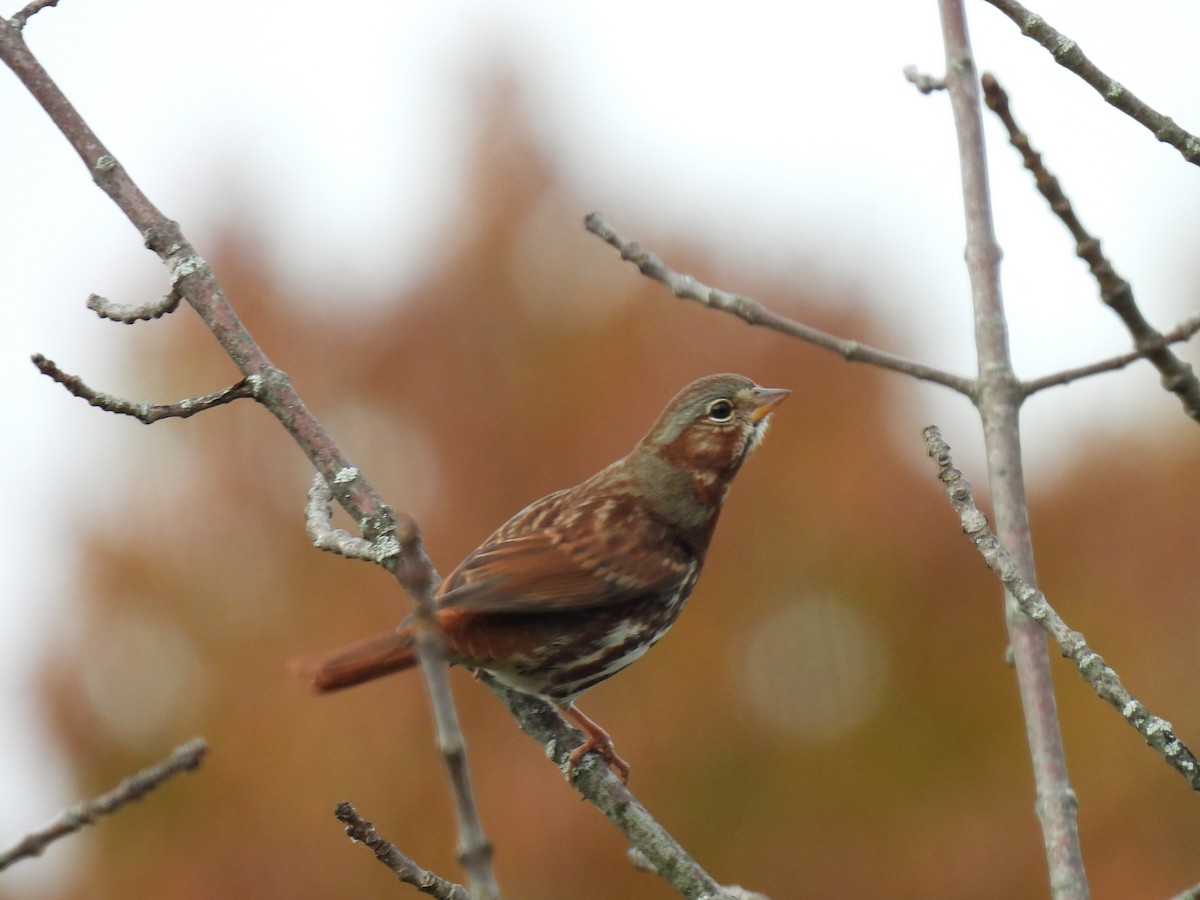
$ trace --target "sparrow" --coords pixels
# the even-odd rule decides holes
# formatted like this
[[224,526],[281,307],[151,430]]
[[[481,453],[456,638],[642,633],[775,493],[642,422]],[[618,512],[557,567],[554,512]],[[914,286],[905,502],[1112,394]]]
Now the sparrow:
[[[436,597],[436,616],[449,662],[487,673],[513,689],[548,700],[583,733],[584,741],[569,754],[568,779],[587,753],[596,751],[625,782],[631,768],[616,752],[609,734],[575,706],[576,697],[629,666],[667,633],[697,583],[727,491],[741,466],[762,440],[771,414],[791,391],[761,387],[740,374],[718,374],[701,378],[681,389],[629,453],[576,486],[551,493],[524,508],[493,533],[440,584]],[[414,631],[407,621],[397,628],[297,665],[318,692],[334,691],[416,666]]]

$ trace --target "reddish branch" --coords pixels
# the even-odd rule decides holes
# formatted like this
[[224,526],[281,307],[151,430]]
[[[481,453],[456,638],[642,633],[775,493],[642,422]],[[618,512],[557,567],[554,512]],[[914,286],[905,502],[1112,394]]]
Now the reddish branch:
[[400,881],[413,885],[421,892],[440,900],[471,900],[471,896],[463,886],[445,879],[425,869],[399,851],[394,845],[379,835],[372,823],[362,818],[352,804],[343,801],[335,807],[335,817],[345,825],[347,835],[354,841],[363,844],[373,851],[376,858],[395,874]]
[[[340,449],[293,388],[287,375],[273,364],[247,330],[224,295],[207,261],[194,249],[176,222],[168,218],[151,203],[111,152],[102,143],[30,51],[17,25],[0,17],[0,56],[48,114],[81,158],[97,185],[111,198],[141,234],[147,247],[156,253],[168,269],[172,293],[181,297],[192,307],[254,389],[254,397],[278,419],[333,490],[334,496],[358,524],[364,537],[376,545],[378,560],[431,616],[432,597],[428,587],[437,577],[421,542],[416,522],[390,508]],[[483,898],[497,894],[489,860],[491,850],[476,816],[468,823],[460,819],[460,847],[475,890]],[[419,646],[426,681],[443,685],[435,694],[435,700],[449,696],[446,670],[430,641]],[[456,797],[457,810],[475,810],[473,797]],[[440,743],[462,747],[461,735],[440,734]],[[439,725],[453,717],[439,715]]]
[[165,418],[185,418],[238,399],[255,397],[255,389],[252,379],[245,378],[226,389],[196,398],[188,398],[173,404],[162,405],[134,402],[96,391],[88,386],[81,378],[64,372],[52,361],[39,354],[34,354],[31,358],[35,366],[45,375],[60,384],[70,393],[87,401],[90,405],[111,413],[132,416],[147,425]]
[[1159,370],[1164,388],[1178,397],[1188,415],[1200,423],[1200,383],[1191,367],[1168,349],[1163,335],[1146,320],[1136,303],[1131,285],[1119,275],[1101,249],[1101,243],[1084,228],[1055,176],[1047,169],[1040,154],[1034,150],[1028,137],[1018,126],[1012,113],[1008,96],[993,75],[986,73],[981,78],[986,103],[1006,127],[1010,142],[1021,154],[1024,166],[1033,174],[1036,186],[1055,214],[1069,230],[1076,242],[1076,254],[1086,262],[1099,287],[1101,300],[1118,315],[1132,336],[1137,350]]

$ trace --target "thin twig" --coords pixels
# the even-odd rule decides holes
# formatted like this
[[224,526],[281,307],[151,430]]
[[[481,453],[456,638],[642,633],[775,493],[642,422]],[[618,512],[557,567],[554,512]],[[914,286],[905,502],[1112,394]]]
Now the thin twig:
[[[1000,537],[1023,577],[1032,584],[1036,580],[1026,500],[1019,423],[1019,409],[1024,398],[1012,365],[999,277],[1001,254],[994,232],[977,74],[962,0],[938,0],[946,60],[946,81],[958,144],[967,240],[965,256],[970,280],[978,361],[977,405],[983,427],[991,493]],[[1065,756],[1045,641],[1037,626],[1020,613],[1013,599],[1005,598],[1005,611],[1033,770],[1039,815],[1052,895],[1058,900],[1080,900],[1089,896],[1078,833],[1077,800],[1067,776]]]
[[70,393],[86,401],[93,406],[111,413],[130,416],[146,424],[169,418],[186,418],[232,401],[256,396],[256,387],[252,379],[244,378],[226,389],[196,398],[187,398],[176,403],[164,405],[134,402],[92,389],[77,376],[65,373],[52,361],[39,354],[33,354],[31,359],[35,366],[45,375],[60,384]]
[[[332,492],[324,477],[318,472],[314,477],[308,493],[308,501],[305,507],[306,531],[315,548],[350,558],[376,563],[381,561],[379,544],[370,542],[332,525]],[[383,548],[385,556],[397,554],[398,548],[390,544]],[[343,481],[358,476],[355,470],[341,476]]]
[[173,289],[160,298],[140,304],[120,304],[96,294],[91,294],[87,301],[87,307],[103,318],[126,324],[156,319],[175,311],[181,298],[177,290]]
[[[471,784],[464,743],[445,672],[447,664],[443,642],[435,614],[434,593],[439,577],[426,556],[414,522],[409,517],[400,516],[396,535],[370,542],[333,527],[331,520],[331,488],[319,472],[311,484],[305,509],[307,532],[316,547],[350,558],[380,563],[399,556],[401,570],[407,573],[407,586],[417,606],[412,619],[417,636],[416,645],[437,731],[437,743],[449,775],[460,826],[459,854],[472,879],[473,893],[481,900],[500,896],[490,864],[493,847],[482,830]],[[358,476],[353,470],[335,475],[335,482],[352,480]],[[304,673],[304,667],[301,663],[294,671]]]
[[946,83],[944,78],[921,72],[916,66],[910,65],[901,70],[904,78],[915,86],[919,92],[925,95],[946,89]]
[[1043,593],[1021,578],[1012,559],[989,529],[986,517],[975,505],[970,484],[955,466],[947,444],[937,426],[928,426],[923,432],[929,455],[936,463],[947,495],[959,516],[964,532],[1025,614],[1058,644],[1063,656],[1073,661],[1082,677],[1091,685],[1098,695],[1119,711],[1124,719],[1175,769],[1183,775],[1193,790],[1200,790],[1200,763],[1189,749],[1174,735],[1170,723],[1152,714],[1126,690],[1116,672],[1086,642],[1083,635],[1071,629],[1048,603]]
[[43,9],[56,6],[59,0],[33,0],[12,16],[11,20],[13,24],[18,30],[23,28],[28,19]]
[[20,859],[41,855],[46,846],[63,837],[78,831],[102,817],[113,813],[153,791],[177,773],[196,770],[209,748],[203,738],[197,737],[176,748],[165,760],[144,769],[123,781],[114,790],[66,810],[47,826],[26,836],[11,848],[0,853],[0,872]]
[[1086,57],[1077,43],[1054,29],[1039,15],[1030,11],[1015,0],[986,0],[1012,20],[1022,32],[1045,48],[1058,64],[1071,71],[1096,90],[1105,101],[1151,131],[1157,139],[1175,148],[1189,163],[1200,164],[1200,139],[1183,129],[1169,117],[1157,112],[1142,101],[1124,86],[1107,75]]
[[471,896],[462,885],[446,880],[424,868],[402,853],[391,843],[379,835],[372,823],[362,818],[350,802],[340,802],[335,809],[335,817],[346,825],[346,833],[353,841],[362,843],[372,850],[376,858],[394,873],[400,881],[413,885],[420,891],[440,900],[472,900]]
[[[1107,372],[1122,369],[1134,362],[1143,359],[1154,349],[1151,345],[1143,349],[1131,351],[1120,355],[1083,366],[1062,371],[1024,382],[1021,387],[1026,397],[1046,388],[1064,385],[1080,379]],[[1200,331],[1200,315],[1196,315],[1184,321],[1161,337],[1162,346],[1189,340],[1194,335]]]
[[491,864],[493,846],[482,829],[467,763],[465,744],[447,676],[447,662],[441,630],[436,617],[435,591],[440,579],[427,556],[415,523],[410,517],[402,516],[398,519],[396,536],[400,546],[400,570],[407,573],[406,586],[416,605],[411,620],[415,635],[415,645],[434,720],[438,746],[448,773],[459,826],[458,854],[470,876],[471,893],[475,900],[492,900],[500,895]]
[[1024,167],[1033,174],[1037,188],[1047,201],[1051,209],[1071,233],[1076,242],[1076,254],[1086,262],[1099,287],[1101,300],[1117,314],[1132,336],[1136,347],[1159,371],[1163,387],[1177,396],[1189,417],[1200,423],[1200,381],[1190,366],[1168,349],[1161,334],[1145,318],[1136,303],[1131,285],[1118,274],[1102,250],[1100,241],[1089,233],[1082,224],[1056,178],[1046,167],[1040,154],[1032,148],[1029,138],[1018,126],[1012,113],[1008,96],[994,76],[986,72],[981,79],[987,105],[1000,119],[1008,131],[1010,142],[1022,155]]
[[674,271],[657,256],[618,234],[599,212],[592,212],[585,217],[586,228],[619,251],[622,259],[636,265],[642,274],[667,286],[676,297],[697,301],[705,306],[736,316],[751,325],[765,327],[836,353],[848,361],[866,363],[945,386],[967,396],[973,395],[974,381],[864,345],[857,341],[839,338],[771,311],[758,301],[703,284],[691,276]]

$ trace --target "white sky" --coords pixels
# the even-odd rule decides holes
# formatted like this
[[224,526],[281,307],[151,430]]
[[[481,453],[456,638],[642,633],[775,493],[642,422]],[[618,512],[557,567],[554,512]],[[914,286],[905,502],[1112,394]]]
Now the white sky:
[[[896,351],[965,373],[973,371],[956,156],[945,97],[921,97],[900,75],[907,63],[934,73],[943,67],[936,3],[685,3],[662,0],[361,2],[345,5],[219,0],[189,5],[141,0],[67,1],[30,21],[26,39],[84,116],[162,210],[180,222],[202,252],[227,211],[213,181],[238,184],[270,241],[266,247],[299,283],[371,291],[412,278],[440,243],[439,229],[458,194],[464,136],[472,133],[472,84],[502,58],[519,72],[544,136],[589,209],[602,209],[618,229],[653,246],[656,234],[713,242],[713,257],[744,267],[796,272],[798,260],[819,263],[819,277],[877,297],[871,313],[897,332]],[[76,799],[37,721],[30,668],[58,630],[71,577],[72,543],[63,530],[113,451],[99,416],[37,376],[27,357],[37,350],[104,387],[129,340],[154,340],[154,324],[128,329],[95,321],[82,302],[93,291],[131,302],[164,292],[161,269],[14,77],[0,75],[0,169],[7,177],[0,212],[0,298],[7,315],[0,336],[1,463],[9,476],[7,524],[0,544],[0,846]],[[979,67],[996,72],[1012,95],[1016,113],[1154,322],[1165,329],[1196,310],[1194,251],[1200,172],[1101,100],[984,2],[968,7]],[[1103,308],[1063,229],[1047,215],[994,121],[986,123],[1014,356],[1021,375],[1039,374],[1124,351],[1129,339]],[[1147,102],[1200,132],[1200,4],[1187,0],[1030,2],[1032,6]],[[1032,480],[1047,478],[1098,432],[1139,423],[1159,428],[1182,417],[1155,396],[1154,376],[1143,372],[1058,391],[1030,403],[1026,419]],[[940,422],[955,446],[977,449],[976,427],[963,403],[937,389],[896,387],[906,440],[928,421]]]

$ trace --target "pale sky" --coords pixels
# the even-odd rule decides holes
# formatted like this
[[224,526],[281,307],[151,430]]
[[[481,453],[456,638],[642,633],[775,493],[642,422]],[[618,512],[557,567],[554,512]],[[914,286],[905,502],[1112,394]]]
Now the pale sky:
[[[436,252],[458,188],[477,84],[502,59],[516,71],[547,143],[588,210],[602,209],[617,228],[652,246],[655,235],[687,235],[720,260],[787,273],[816,261],[816,276],[871,298],[872,315],[895,332],[895,351],[964,373],[974,371],[957,165],[946,98],[920,96],[900,75],[908,63],[935,74],[943,67],[936,3],[683,3],[664,0],[361,2],[348,5],[217,0],[194,6],[137,0],[64,1],[26,26],[27,40],[77,107],[158,206],[206,253],[227,209],[212,184],[234,182],[253,205],[270,254],[309,289],[352,281],[351,294],[412,279]],[[61,632],[75,559],[65,524],[100,504],[103,464],[115,452],[98,414],[39,377],[27,360],[37,350],[104,387],[128,341],[154,341],[153,324],[129,329],[96,321],[82,304],[89,293],[164,293],[162,269],[14,77],[0,74],[0,170],[7,174],[0,224],[0,297],[9,315],[0,335],[4,466],[10,507],[0,545],[0,841],[4,846],[78,799],[39,723],[30,680],[43,647]],[[1200,209],[1200,173],[1064,70],[985,2],[968,5],[979,68],[996,72],[1013,97],[1016,113],[1121,272],[1133,282],[1143,310],[1163,331],[1197,310],[1194,244]],[[1020,374],[1033,375],[1123,352],[1129,338],[1103,307],[1063,228],[1047,214],[995,121],[986,122],[1014,358]],[[1200,131],[1200,5],[1191,0],[1039,2],[1030,5],[1135,93],[1194,132]],[[1139,377],[1111,376],[1033,400],[1025,418],[1032,484],[1051,478],[1084,442],[1115,428],[1174,427],[1179,413],[1163,406],[1145,369]],[[939,390],[897,385],[898,436],[935,420],[970,462],[980,440],[966,404]],[[49,877],[33,863],[17,879]]]

